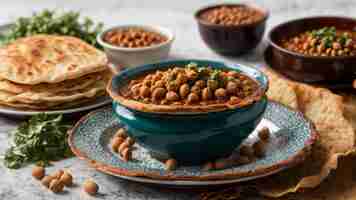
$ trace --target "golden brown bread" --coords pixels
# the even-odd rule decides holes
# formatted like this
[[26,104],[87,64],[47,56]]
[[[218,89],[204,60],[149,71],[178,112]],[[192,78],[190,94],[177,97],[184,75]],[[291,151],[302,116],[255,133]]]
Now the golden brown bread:
[[43,83],[57,83],[69,79],[74,79],[90,73],[104,70],[107,64],[107,57],[104,53],[92,46],[77,38],[68,36],[40,35],[36,35],[19,39],[1,48],[0,49],[0,78],[9,80],[16,83],[32,85]]

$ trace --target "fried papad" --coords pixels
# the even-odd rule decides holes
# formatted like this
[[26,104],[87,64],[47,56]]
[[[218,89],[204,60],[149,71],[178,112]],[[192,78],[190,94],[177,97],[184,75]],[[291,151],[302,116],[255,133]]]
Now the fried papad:
[[33,85],[41,83],[57,83],[69,79],[74,79],[90,73],[104,70],[108,62],[105,53],[99,50],[78,38],[67,36],[43,35],[36,35],[18,39],[8,45],[6,45],[0,49],[0,78],[12,81],[13,82],[23,84]]
[[247,191],[246,195],[251,197],[250,189],[259,191],[264,196],[276,198],[283,200],[351,200],[355,199],[356,193],[356,171],[355,140],[356,116],[356,96],[348,95],[339,96],[326,89],[312,87],[305,84],[297,83],[283,78],[270,69],[263,69],[268,76],[270,81],[269,99],[280,101],[290,107],[295,105],[294,101],[284,100],[289,98],[281,97],[279,93],[287,91],[279,89],[279,85],[285,85],[292,86],[288,93],[294,91],[298,102],[297,106],[315,125],[319,138],[312,148],[311,154],[304,162],[297,166],[274,175],[254,181],[243,185],[239,185],[219,191],[203,193],[202,200],[215,199],[244,199],[243,193]]
[[[339,160],[339,166],[337,170],[333,171],[327,179],[318,187],[314,189],[308,189],[298,193],[290,194],[284,197],[278,198],[278,200],[339,200],[354,200],[356,196],[356,155],[351,155],[346,157],[341,157]],[[272,200],[276,198],[272,198],[268,200]]]
[[[256,181],[258,191],[267,196],[274,197],[279,197],[291,192],[295,192],[303,188],[313,188],[319,185],[329,174],[332,169],[336,169],[338,165],[338,157],[350,154],[354,149],[355,136],[353,128],[351,124],[344,116],[345,112],[342,97],[333,93],[327,89],[317,88],[303,84],[288,81],[293,85],[295,91],[297,96],[299,109],[313,122],[319,135],[319,137],[312,150],[311,156],[301,165],[282,172],[273,176]],[[289,80],[283,79],[284,82]],[[274,86],[269,89],[273,90]]]
[[270,70],[270,69],[265,68],[261,70],[268,76],[269,82],[269,89],[267,92],[267,97],[276,101],[284,105],[293,109],[298,109],[298,103],[296,93],[295,93],[293,84],[287,81],[279,75]]

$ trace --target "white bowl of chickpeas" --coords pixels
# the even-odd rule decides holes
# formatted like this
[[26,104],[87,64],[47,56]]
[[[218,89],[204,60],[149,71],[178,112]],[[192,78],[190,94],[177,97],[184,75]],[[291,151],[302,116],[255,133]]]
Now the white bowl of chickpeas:
[[160,61],[165,59],[168,57],[170,49],[175,37],[173,32],[164,27],[147,25],[123,25],[110,28],[98,35],[97,39],[99,44],[102,45],[111,63],[122,68],[132,67]]

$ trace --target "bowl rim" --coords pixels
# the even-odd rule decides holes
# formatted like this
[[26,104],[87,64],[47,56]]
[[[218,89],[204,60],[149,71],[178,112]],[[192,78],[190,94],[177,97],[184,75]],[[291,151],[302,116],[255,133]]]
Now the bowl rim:
[[[107,49],[126,52],[136,52],[152,50],[159,49],[165,46],[172,44],[175,39],[175,34],[169,29],[165,27],[157,25],[143,24],[124,24],[122,25],[117,25],[106,29],[97,35],[96,39],[100,45]],[[145,47],[133,48],[125,47],[121,47],[113,45],[103,40],[104,35],[108,33],[108,32],[116,29],[131,28],[129,27],[139,28],[159,33],[167,37],[167,41],[160,43],[159,44]]]
[[[199,9],[194,13],[194,17],[198,23],[207,26],[219,28],[239,28],[255,26],[266,21],[269,17],[270,15],[270,11],[266,8],[257,4],[251,3],[233,3],[229,2],[231,3],[220,3],[212,4],[205,6],[204,6]],[[243,6],[255,9],[261,12],[264,16],[262,19],[252,23],[247,24],[233,25],[225,26],[227,25],[215,24],[211,23],[204,20],[200,18],[201,13],[209,9],[216,8],[216,7],[220,7],[222,6]]]
[[[112,77],[108,84],[106,89],[112,99],[119,104],[125,107],[138,112],[149,113],[175,115],[191,115],[213,113],[227,111],[232,111],[238,109],[246,108],[262,100],[265,96],[268,89],[269,83],[268,77],[260,70],[255,67],[244,65],[245,64],[235,63],[235,64],[224,62],[210,60],[190,59],[180,59],[148,64],[126,69]],[[147,72],[170,67],[176,63],[183,63],[181,62],[189,63],[191,62],[219,64],[219,68],[223,68],[231,70],[238,70],[245,75],[259,83],[259,89],[254,92],[251,96],[238,104],[231,105],[226,102],[224,104],[200,105],[182,106],[162,105],[148,104],[125,98],[121,96],[118,92],[114,90],[113,84],[116,78],[127,77],[133,73],[137,75]],[[258,80],[254,77],[257,77],[261,80]],[[155,67],[160,64],[160,67]]]
[[316,16],[303,17],[290,20],[280,23],[271,28],[267,35],[267,42],[274,48],[286,54],[291,55],[298,58],[305,59],[325,60],[328,61],[340,60],[355,59],[356,55],[352,56],[336,56],[332,57],[328,56],[315,56],[307,55],[289,50],[285,48],[284,48],[278,44],[278,41],[274,41],[272,38],[272,34],[273,34],[280,28],[284,26],[290,25],[290,24],[302,21],[310,20],[325,19],[332,19],[349,20],[354,21],[356,26],[356,18],[348,17],[349,16],[331,15],[314,15]]

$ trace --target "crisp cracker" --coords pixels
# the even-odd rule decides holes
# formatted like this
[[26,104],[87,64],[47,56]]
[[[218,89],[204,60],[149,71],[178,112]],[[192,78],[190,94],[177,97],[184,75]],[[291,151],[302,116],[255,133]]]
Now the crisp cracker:
[[[298,101],[298,106],[305,116],[313,122],[320,137],[313,148],[311,156],[301,165],[264,179],[256,181],[257,185],[257,189],[262,195],[273,197],[279,197],[291,192],[295,192],[303,188],[313,188],[319,185],[329,174],[332,169],[336,169],[338,165],[338,157],[346,155],[353,151],[355,138],[354,131],[352,125],[344,116],[344,109],[342,97],[334,94],[330,91],[326,89],[318,88],[281,79],[290,83],[294,88]],[[274,86],[269,89],[273,90]],[[277,88],[276,92],[280,91]]]
[[287,196],[277,199],[282,200],[307,200],[305,199],[312,200],[354,200],[356,196],[356,158],[354,154],[353,156],[349,156],[340,158],[339,165],[338,169],[327,178],[320,186],[315,189],[311,189],[296,193],[287,195]]
[[[263,69],[270,81],[270,85],[268,97],[273,100],[280,101],[290,107],[294,107],[294,95],[296,96],[297,102],[297,106],[315,125],[316,129],[319,134],[319,139],[315,144],[312,150],[311,156],[306,159],[305,162],[293,168],[281,172],[275,175],[254,181],[249,184],[235,186],[235,188],[242,188],[244,189],[252,187],[256,189],[263,195],[270,197],[279,197],[284,200],[351,200],[355,199],[356,193],[356,172],[352,175],[352,170],[356,171],[356,165],[355,157],[351,158],[348,155],[355,153],[355,135],[354,128],[356,128],[356,96],[348,95],[344,97],[337,95],[326,89],[312,87],[305,84],[296,83],[285,79],[278,75],[270,69]],[[280,96],[280,92],[285,92],[287,97]],[[211,193],[217,197],[220,191]],[[237,197],[241,197],[241,191],[236,193]],[[327,178],[332,171],[336,173]],[[300,189],[306,192],[300,194]],[[280,86],[285,89],[281,91]],[[235,197],[233,193],[229,196]]]
[[269,89],[267,92],[267,97],[276,101],[284,105],[293,109],[298,109],[298,105],[297,98],[296,94],[294,90],[293,84],[292,84],[284,79],[283,78],[272,71],[270,69],[264,68],[262,71],[268,76],[269,82]]

